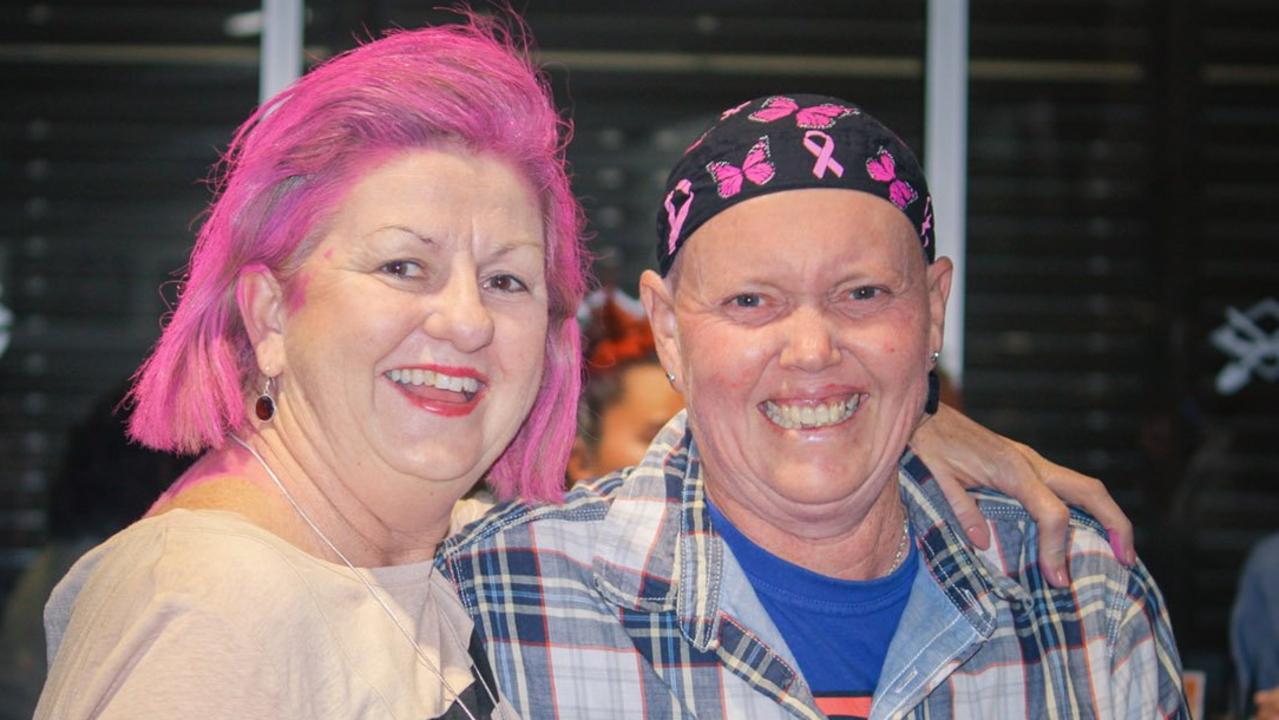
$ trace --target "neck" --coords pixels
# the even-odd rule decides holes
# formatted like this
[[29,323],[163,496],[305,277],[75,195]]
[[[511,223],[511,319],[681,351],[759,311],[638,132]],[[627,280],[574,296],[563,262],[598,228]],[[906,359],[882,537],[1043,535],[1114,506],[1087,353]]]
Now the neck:
[[[773,512],[765,516],[746,503],[740,502],[729,493],[717,492],[715,485],[708,476],[705,488],[715,504],[737,529],[765,550],[789,562],[822,575],[847,580],[867,580],[888,575],[905,554],[902,542],[907,511],[900,500],[896,483],[888,483],[870,506],[859,513],[843,508],[834,508],[784,518]],[[834,516],[829,523],[824,523],[814,517],[829,513]]]
[[275,427],[265,426],[246,442],[260,453],[267,467],[258,466],[269,479],[268,466],[283,487],[283,492],[290,496],[324,536],[356,566],[376,566],[404,564],[432,559],[437,546],[448,534],[453,506],[467,488],[458,486],[442,486],[365,467],[355,468],[344,476],[332,470],[339,462],[294,450]]
[[181,478],[152,511],[152,515],[173,508],[231,510],[311,554],[343,565],[343,556],[355,566],[376,567],[432,560],[438,545],[449,533],[452,509],[464,488],[440,487],[403,478],[360,472],[358,481],[348,482],[316,458],[294,452],[273,427],[268,425],[241,439],[245,446],[230,438],[222,449],[208,453]]

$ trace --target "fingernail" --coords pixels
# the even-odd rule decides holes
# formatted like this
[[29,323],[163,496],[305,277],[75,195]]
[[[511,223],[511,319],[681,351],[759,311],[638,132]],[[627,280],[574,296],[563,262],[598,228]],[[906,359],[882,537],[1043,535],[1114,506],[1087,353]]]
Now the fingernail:
[[965,528],[966,533],[970,539],[975,539],[979,537],[978,532],[978,526],[972,525]]
[[1063,587],[1067,586],[1069,583],[1069,578],[1065,568],[1057,570],[1054,576],[1057,585]]
[[1112,551],[1117,559],[1125,565],[1132,566],[1135,562],[1134,553],[1126,549],[1122,546],[1118,531],[1108,528],[1107,533]]
[[1126,562],[1126,554],[1120,543],[1120,540],[1117,531],[1113,529],[1108,529],[1107,533],[1112,551],[1117,559],[1118,559],[1122,562]]

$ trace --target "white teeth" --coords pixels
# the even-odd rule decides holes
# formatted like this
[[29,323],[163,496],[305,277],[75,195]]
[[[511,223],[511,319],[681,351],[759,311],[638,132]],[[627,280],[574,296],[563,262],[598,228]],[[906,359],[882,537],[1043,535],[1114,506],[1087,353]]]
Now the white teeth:
[[805,429],[829,426],[840,423],[852,416],[860,404],[862,395],[855,395],[847,400],[817,405],[806,405],[802,406],[782,405],[769,401],[764,403],[765,415],[774,423],[786,429]]
[[440,389],[469,394],[475,394],[479,389],[480,382],[473,378],[452,376],[421,369],[392,369],[387,373],[387,377],[394,382],[402,384],[420,386],[426,385]]

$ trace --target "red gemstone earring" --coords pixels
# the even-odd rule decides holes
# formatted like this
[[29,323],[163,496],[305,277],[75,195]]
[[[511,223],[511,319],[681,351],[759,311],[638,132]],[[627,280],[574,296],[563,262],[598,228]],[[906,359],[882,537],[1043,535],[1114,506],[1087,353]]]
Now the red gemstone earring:
[[273,378],[268,376],[265,380],[264,387],[255,404],[255,413],[259,420],[264,422],[269,421],[273,418],[276,410],[276,405],[272,393],[272,388]]

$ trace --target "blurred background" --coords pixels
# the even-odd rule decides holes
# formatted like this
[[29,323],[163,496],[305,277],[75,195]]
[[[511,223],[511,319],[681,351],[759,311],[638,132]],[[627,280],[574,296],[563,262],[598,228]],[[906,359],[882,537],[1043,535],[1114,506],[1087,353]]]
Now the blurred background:
[[[1240,567],[1250,546],[1279,527],[1279,91],[1279,4],[1269,0],[971,0],[967,14],[967,151],[958,172],[967,181],[965,246],[939,233],[942,254],[962,253],[966,280],[962,353],[948,358],[970,416],[1066,465],[1102,478],[1138,527],[1138,549],[1166,594],[1185,665],[1206,672],[1209,715],[1224,709],[1229,670],[1227,627]],[[7,597],[59,527],[60,489],[86,475],[84,432],[119,433],[110,409],[158,333],[210,191],[203,181],[234,128],[259,101],[260,3],[225,0],[7,2],[0,10],[0,418],[0,599]],[[653,263],[653,226],[666,169],[717,112],[750,97],[776,92],[820,92],[849,98],[900,132],[925,160],[946,149],[927,146],[928,0],[864,0],[520,0],[561,106],[577,123],[569,153],[577,191],[589,211],[598,276],[633,294],[639,272]],[[305,3],[303,42],[309,64],[387,29],[455,20],[426,1],[329,0]],[[141,513],[146,504],[124,471],[82,490],[75,518],[119,502],[123,513]]]

